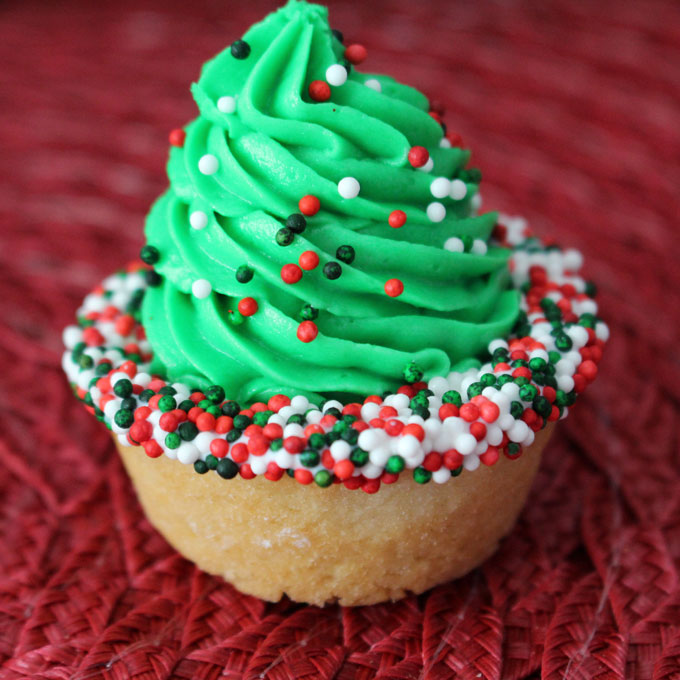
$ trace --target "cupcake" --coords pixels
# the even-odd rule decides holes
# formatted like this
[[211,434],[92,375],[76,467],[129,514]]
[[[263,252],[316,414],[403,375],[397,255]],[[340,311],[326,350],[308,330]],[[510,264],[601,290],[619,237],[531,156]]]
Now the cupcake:
[[593,286],[580,276],[581,255],[539,242],[521,219],[479,212],[481,172],[469,164],[470,155],[422,93],[387,76],[363,72],[366,50],[330,28],[324,7],[291,0],[206,64],[192,92],[200,113],[193,122],[170,133],[169,187],[149,212],[140,261],[105,279],[82,303],[76,324],[65,329],[63,367],[79,398],[110,430],[148,518],[173,546],[204,570],[224,577],[241,591],[274,601],[285,595],[299,602],[360,605],[396,599],[463,575],[487,558],[512,526],[524,502],[552,429],[595,376],[608,331],[597,315]]

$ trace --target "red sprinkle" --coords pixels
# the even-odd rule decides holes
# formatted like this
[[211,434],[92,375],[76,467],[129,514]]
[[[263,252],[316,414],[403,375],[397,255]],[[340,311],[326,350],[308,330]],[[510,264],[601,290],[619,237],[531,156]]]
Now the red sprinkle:
[[306,195],[301,198],[298,204],[299,209],[301,213],[307,216],[312,216],[316,214],[320,209],[320,203],[319,199],[315,196],[311,195]]
[[215,431],[219,434],[225,434],[233,429],[233,418],[229,416],[224,415],[217,418],[215,427]]
[[265,454],[269,448],[270,442],[268,438],[262,435],[256,435],[250,437],[248,441],[247,446],[249,453],[256,456],[260,456]]
[[264,475],[265,478],[271,481],[276,481],[280,480],[284,473],[284,470],[280,467],[272,460],[267,466],[266,471]]
[[245,463],[240,466],[239,471],[240,476],[245,479],[250,480],[248,479],[253,479],[256,475],[254,474],[250,465]]
[[197,417],[195,423],[198,430],[204,432],[213,430],[216,422],[215,416],[210,413],[204,412]]
[[288,436],[283,441],[283,448],[290,453],[294,454],[299,453],[304,450],[305,446],[305,442],[302,438],[295,436]]
[[299,258],[299,264],[302,269],[307,270],[313,270],[318,266],[319,262],[319,257],[317,253],[310,250],[302,253]]
[[443,457],[443,461],[444,465],[447,469],[452,470],[456,469],[462,465],[463,461],[463,456],[458,451],[454,449],[450,449],[444,453]]
[[347,46],[344,52],[344,57],[351,63],[356,65],[362,63],[366,59],[367,55],[367,50],[363,45],[359,44],[352,44]]
[[302,276],[302,271],[298,265],[291,263],[284,265],[281,270],[280,274],[283,281],[288,284],[292,284],[296,283],[301,280]]
[[258,310],[258,305],[254,298],[250,297],[245,297],[240,300],[237,307],[239,313],[246,317],[254,315]]
[[233,460],[237,463],[244,463],[248,458],[248,447],[243,443],[236,443],[231,448],[231,456]]
[[442,405],[438,411],[438,415],[439,419],[443,421],[450,417],[457,417],[459,414],[459,410],[456,405],[451,403],[447,403]]
[[442,467],[442,458],[441,454],[433,451],[426,455],[423,461],[422,466],[427,470],[431,472],[438,470]]
[[269,423],[263,427],[263,435],[269,439],[272,440],[280,438],[283,436],[283,428],[279,425],[275,423]]
[[333,466],[333,471],[337,478],[343,481],[351,477],[354,471],[354,464],[350,460],[346,459],[338,462]]
[[397,297],[402,294],[404,289],[404,285],[402,281],[398,279],[394,278],[386,281],[384,288],[387,295],[391,297]]
[[295,470],[294,475],[296,481],[303,485],[307,485],[313,482],[313,477],[312,473],[308,470],[300,468]]
[[407,219],[406,213],[401,210],[395,210],[390,213],[388,220],[389,225],[393,228],[400,228],[406,223]]
[[299,340],[305,343],[311,342],[317,337],[318,333],[318,329],[315,323],[310,320],[306,320],[301,323],[298,327],[297,332],[297,336]]
[[329,99],[331,95],[331,88],[327,82],[320,80],[315,80],[310,83],[308,90],[311,99],[318,102],[323,102]]
[[425,436],[425,432],[423,428],[419,424],[415,423],[407,424],[402,431],[401,435],[410,435],[415,436],[418,440],[422,442]]
[[169,142],[172,146],[179,147],[183,147],[185,140],[186,136],[186,132],[181,128],[177,128],[172,130],[169,134]]
[[210,444],[210,450],[211,454],[218,458],[224,458],[229,450],[229,444],[226,440],[219,438],[215,438]]
[[409,162],[414,168],[418,168],[424,166],[429,159],[429,153],[425,147],[421,146],[414,146],[409,150],[408,157]]
[[287,396],[282,394],[278,394],[271,397],[268,402],[268,406],[271,411],[278,412],[282,408],[290,404],[290,398]]
[[157,458],[163,454],[163,450],[156,440],[150,439],[142,444],[145,451],[146,455],[152,458]]

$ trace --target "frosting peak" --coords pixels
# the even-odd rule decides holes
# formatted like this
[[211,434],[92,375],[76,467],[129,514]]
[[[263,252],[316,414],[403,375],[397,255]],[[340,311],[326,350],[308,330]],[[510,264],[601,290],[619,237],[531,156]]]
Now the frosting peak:
[[[187,126],[183,146],[172,147],[168,168],[170,188],[153,206],[146,224],[147,241],[159,250],[160,285],[147,291],[143,308],[144,324],[154,352],[154,369],[173,379],[205,386],[215,382],[233,390],[232,397],[247,402],[277,394],[367,395],[394,388],[403,382],[403,370],[414,362],[426,377],[445,374],[460,360],[481,355],[490,339],[507,334],[518,315],[518,295],[509,289],[508,251],[486,246],[496,215],[472,216],[471,204],[477,190],[476,173],[464,169],[470,154],[447,143],[424,95],[386,76],[360,73],[345,60],[345,48],[329,28],[325,7],[291,0],[205,65],[198,83],[191,88],[201,115]],[[415,169],[409,158],[414,146],[426,148],[433,168]],[[311,322],[319,334],[300,333],[302,323]]]

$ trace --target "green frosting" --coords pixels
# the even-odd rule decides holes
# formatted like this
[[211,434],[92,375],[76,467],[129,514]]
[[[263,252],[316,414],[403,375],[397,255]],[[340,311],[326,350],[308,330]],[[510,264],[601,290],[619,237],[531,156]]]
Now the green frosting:
[[[489,340],[508,334],[518,314],[518,294],[510,288],[506,249],[490,248],[485,255],[448,252],[442,245],[451,235],[488,240],[496,215],[471,216],[470,199],[478,188],[469,182],[466,199],[434,199],[429,188],[435,176],[458,177],[469,159],[467,150],[439,147],[443,129],[429,114],[426,96],[384,75],[368,75],[351,68],[347,82],[334,88],[327,102],[314,102],[307,91],[311,80],[325,80],[326,68],[343,60],[344,46],[332,35],[324,7],[293,0],[245,33],[251,54],[237,59],[229,48],[207,63],[192,91],[201,115],[187,126],[184,147],[171,149],[168,170],[170,188],[153,206],[146,223],[146,239],[161,252],[156,268],[162,276],[161,285],[148,289],[143,304],[143,322],[154,353],[153,370],[175,380],[202,387],[215,383],[224,386],[230,397],[246,403],[279,393],[348,398],[396,389],[404,381],[403,370],[414,361],[427,377],[446,374],[462,361],[483,355]],[[307,229],[285,248],[274,237],[304,195],[318,196],[322,210],[307,219]],[[308,249],[319,253],[320,265],[294,284],[285,284],[280,275],[282,265],[295,262]],[[336,280],[325,278],[322,265],[335,260],[339,245],[352,245],[357,255]],[[318,337],[305,344],[296,335],[304,305],[318,309]],[[416,144],[427,147],[435,164],[431,173],[415,170],[408,162],[408,150]],[[361,187],[358,198],[341,198],[336,184],[344,177],[356,177]],[[254,297],[260,309],[245,320],[235,311],[242,297]],[[437,200],[446,206],[446,217],[436,224],[427,218],[426,205]],[[212,175],[201,174],[198,165],[205,153],[216,156],[220,168]],[[384,283],[394,277],[404,282],[404,293],[395,299],[385,295]],[[203,300],[192,296],[192,282],[207,278],[213,291]],[[405,211],[409,221],[399,230],[389,226],[388,217],[395,208]],[[190,215],[197,210],[208,214],[208,226],[198,231],[190,226]],[[224,114],[216,104],[222,96],[237,96],[236,112]],[[255,272],[251,280],[240,283],[235,270],[246,264]],[[364,84],[370,77],[380,82],[380,92]]]

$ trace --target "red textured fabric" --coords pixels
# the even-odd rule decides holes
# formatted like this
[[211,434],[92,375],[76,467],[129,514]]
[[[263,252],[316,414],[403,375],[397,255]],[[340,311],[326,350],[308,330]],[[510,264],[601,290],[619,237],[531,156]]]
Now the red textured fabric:
[[88,289],[139,251],[144,213],[163,186],[168,131],[195,116],[188,88],[203,62],[273,7],[271,2],[124,0],[113,2],[6,0],[0,7],[0,404],[0,679],[302,679],[599,678],[680,679],[680,498],[678,330],[680,326],[678,245],[680,9],[674,0],[578,2],[340,1],[332,3],[332,24],[370,49],[362,69],[395,74],[446,105],[448,128],[461,134],[483,172],[484,206],[526,216],[538,233],[582,250],[612,334],[598,380],[556,433],[519,526],[485,565],[464,579],[398,603],[358,609],[316,608],[284,602],[272,605],[239,594],[219,579],[203,574],[175,553],[145,520],[106,431],[75,402],[60,370],[61,332]]

